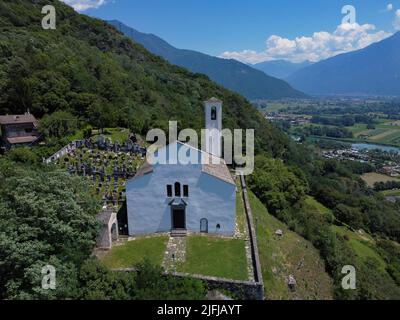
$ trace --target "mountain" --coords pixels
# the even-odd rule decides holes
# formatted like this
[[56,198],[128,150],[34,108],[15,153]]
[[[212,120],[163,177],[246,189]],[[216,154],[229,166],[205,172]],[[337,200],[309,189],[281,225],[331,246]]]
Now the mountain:
[[264,73],[238,61],[219,58],[211,56],[198,52],[190,50],[177,49],[162,39],[154,35],[142,33],[115,20],[109,22],[121,32],[142,45],[148,50],[154,54],[162,57],[171,63],[188,69],[193,72],[205,74],[212,80],[229,89],[237,92],[243,95],[250,100],[261,99],[300,98],[304,97],[304,94],[294,89],[286,82],[269,76]]
[[309,94],[324,95],[340,95],[355,96],[359,95],[376,96],[400,96],[400,31],[393,35],[393,36],[360,50],[336,56],[312,65],[300,70],[288,78],[289,83],[303,91]]
[[[152,54],[141,45],[133,42],[106,22],[76,13],[72,8],[57,0],[38,0],[34,2],[26,0],[1,0],[0,5],[0,114],[10,114],[23,113],[28,109],[38,117],[60,110],[66,110],[97,127],[125,127],[142,134],[146,135],[149,129],[158,128],[168,131],[168,120],[179,120],[179,128],[191,128],[198,130],[204,127],[203,101],[214,96],[224,100],[224,127],[232,129],[255,129],[256,141],[256,149],[262,149],[273,155],[287,154],[287,150],[290,140],[282,133],[266,121],[263,117],[245,98],[213,82],[203,75],[190,72],[183,68],[172,65],[165,60]],[[57,30],[44,30],[41,25],[42,7],[49,4],[54,5],[57,12]]]
[[289,61],[285,60],[275,60],[273,61],[267,61],[255,64],[251,67],[253,67],[279,79],[286,79],[294,73],[312,64],[313,62],[307,61],[300,63],[293,63]]

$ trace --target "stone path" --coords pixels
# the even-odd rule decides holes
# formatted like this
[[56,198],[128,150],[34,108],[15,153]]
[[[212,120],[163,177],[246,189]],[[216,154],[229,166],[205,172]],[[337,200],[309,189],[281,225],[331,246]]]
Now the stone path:
[[176,266],[185,262],[186,258],[186,245],[187,237],[170,237],[167,246],[162,265],[165,270],[169,272],[176,272]]

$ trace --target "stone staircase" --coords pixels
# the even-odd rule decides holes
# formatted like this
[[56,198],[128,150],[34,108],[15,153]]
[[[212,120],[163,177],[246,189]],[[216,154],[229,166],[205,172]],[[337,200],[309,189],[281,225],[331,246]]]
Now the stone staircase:
[[172,234],[168,242],[162,265],[164,269],[168,272],[175,272],[178,265],[184,263],[186,259],[186,244],[187,238],[183,236],[174,237]]

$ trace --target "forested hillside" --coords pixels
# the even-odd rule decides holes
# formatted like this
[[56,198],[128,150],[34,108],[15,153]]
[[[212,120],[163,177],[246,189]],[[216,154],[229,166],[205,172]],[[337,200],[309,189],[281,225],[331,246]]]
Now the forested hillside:
[[225,59],[212,56],[191,50],[177,49],[162,39],[154,35],[142,33],[119,22],[114,20],[109,23],[113,25],[120,31],[135,41],[141,44],[148,50],[154,54],[162,57],[173,64],[184,67],[191,71],[207,75],[214,81],[229,89],[239,93],[247,98],[252,100],[257,99],[303,98],[307,96],[294,89],[286,82],[276,78],[268,73],[261,72],[257,69],[233,59]]
[[[123,126],[140,133],[146,133],[149,128],[167,128],[168,120],[178,120],[179,127],[199,129],[203,126],[203,101],[215,95],[224,101],[224,126],[230,128],[255,128],[257,133],[257,145],[275,155],[283,154],[289,142],[286,137],[270,126],[246,100],[237,94],[231,92],[212,82],[205,76],[191,73],[182,68],[171,65],[164,60],[151,54],[140,45],[134,43],[104,22],[78,14],[71,8],[58,1],[30,1],[24,0],[14,1],[9,0],[0,2],[0,101],[0,113],[16,113],[28,110],[39,117],[57,110],[65,110],[83,118],[98,126]],[[41,26],[41,7],[47,4],[54,4],[57,11],[57,30],[43,30]]]
[[[15,113],[29,110],[38,117],[46,116],[40,124],[49,147],[51,141],[62,144],[69,131],[91,125],[99,128],[121,126],[143,134],[153,127],[166,128],[169,120],[178,120],[180,128],[192,127],[198,130],[203,127],[203,100],[215,95],[224,101],[224,128],[251,128],[256,130],[256,171],[248,180],[250,188],[271,213],[308,240],[318,249],[325,262],[328,273],[334,280],[335,298],[348,299],[377,299],[400,298],[400,205],[390,203],[366,186],[359,176],[359,169],[356,165],[321,159],[305,145],[296,145],[282,132],[271,125],[244,98],[221,87],[203,76],[172,65],[150,53],[102,21],[78,14],[60,2],[52,0],[2,0],[0,6],[0,113]],[[58,298],[78,297],[91,298],[116,298],[141,297],[140,290],[133,292],[133,279],[117,277],[85,260],[94,239],[95,227],[92,223],[95,208],[80,199],[86,195],[84,186],[51,168],[42,168],[41,163],[42,147],[15,151],[0,160],[0,298],[42,297],[43,293],[33,290],[36,262],[49,255],[70,267],[66,273],[74,281],[74,286],[56,294]],[[341,270],[344,265],[354,265],[357,269],[358,288],[352,292],[341,289]],[[159,269],[146,275],[156,275],[158,280],[151,288],[151,294],[163,297],[164,288],[177,288],[169,292],[172,297],[183,297],[178,284],[172,284],[161,279]],[[41,25],[41,7],[53,3],[57,10],[57,30],[42,30]],[[373,252],[365,256],[366,249],[351,239],[361,228],[370,240],[366,246]],[[61,209],[54,204],[63,199],[71,218],[79,218],[75,224],[56,213]],[[187,297],[200,298],[204,290],[198,283],[187,283],[188,289],[193,288],[193,294]],[[65,118],[78,120],[76,128],[64,128]],[[60,235],[55,239],[51,225],[58,223]],[[47,130],[46,125],[60,124],[59,130]],[[78,285],[94,288],[76,292]],[[324,205],[330,214],[320,214]],[[75,243],[69,240],[78,235],[79,242]],[[118,288],[118,294],[113,295],[113,288]],[[83,232],[82,225],[89,225]]]

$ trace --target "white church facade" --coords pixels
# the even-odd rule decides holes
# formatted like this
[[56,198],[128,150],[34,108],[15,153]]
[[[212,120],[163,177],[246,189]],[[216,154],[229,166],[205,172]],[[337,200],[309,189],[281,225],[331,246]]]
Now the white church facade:
[[[161,155],[165,157],[166,163],[149,164],[147,161],[139,170],[136,176],[127,182],[126,191],[129,235],[134,236],[165,232],[180,233],[206,233],[233,236],[235,232],[236,218],[236,185],[229,169],[221,157],[222,102],[214,98],[205,102],[206,129],[218,129],[209,131],[206,138],[206,151],[202,151],[178,141],[170,144],[156,151],[153,155],[157,157]],[[198,159],[195,163],[183,164],[179,161],[175,164],[171,164],[170,158],[182,151],[190,154],[191,159]]]

